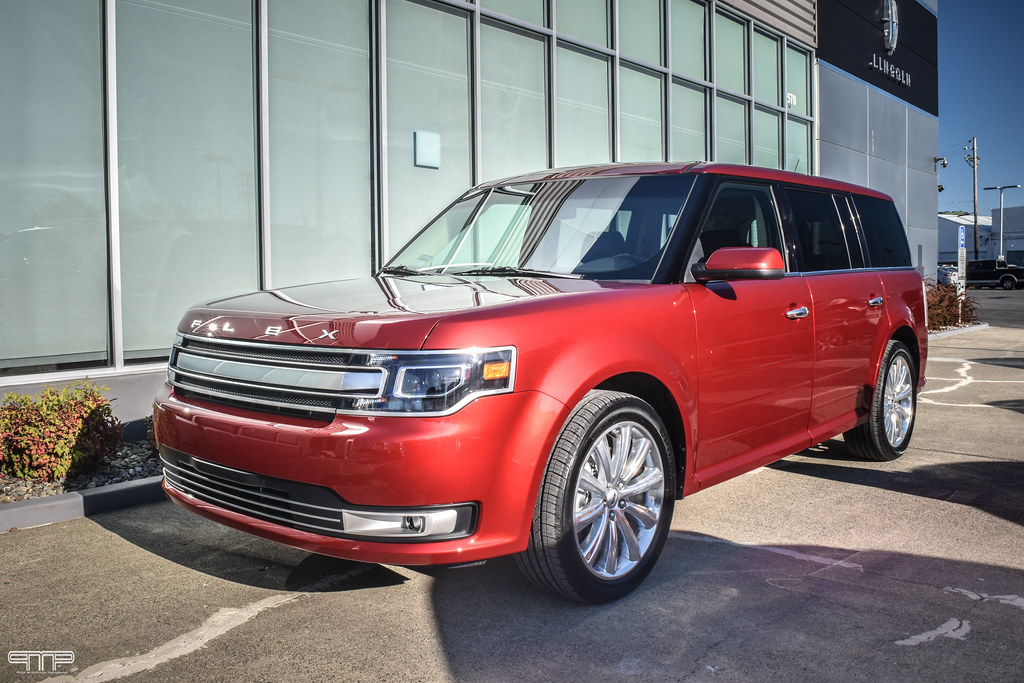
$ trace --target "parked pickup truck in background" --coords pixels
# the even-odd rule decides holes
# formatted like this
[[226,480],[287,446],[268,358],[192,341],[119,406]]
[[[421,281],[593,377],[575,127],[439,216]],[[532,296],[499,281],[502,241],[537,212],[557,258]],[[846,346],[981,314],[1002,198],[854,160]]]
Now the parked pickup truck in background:
[[1009,264],[1003,259],[988,259],[968,261],[966,265],[966,285],[974,287],[1000,287],[1005,290],[1011,290],[1024,287],[1024,267],[1014,264]]

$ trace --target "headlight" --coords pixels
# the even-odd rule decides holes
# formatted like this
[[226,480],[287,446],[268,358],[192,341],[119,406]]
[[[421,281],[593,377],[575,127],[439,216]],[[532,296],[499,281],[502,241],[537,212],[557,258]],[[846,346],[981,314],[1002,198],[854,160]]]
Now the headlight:
[[368,412],[430,414],[445,414],[454,412],[476,397],[510,392],[514,389],[515,351],[513,347],[492,349],[471,349],[455,351],[425,352],[375,353],[367,359],[367,365],[385,370],[384,390],[380,396],[349,399],[342,410],[364,413]]

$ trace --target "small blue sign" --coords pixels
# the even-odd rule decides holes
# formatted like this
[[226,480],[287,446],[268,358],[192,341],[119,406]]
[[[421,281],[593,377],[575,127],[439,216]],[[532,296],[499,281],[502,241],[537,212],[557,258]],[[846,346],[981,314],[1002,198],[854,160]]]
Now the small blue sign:
[[966,247],[965,230],[965,226],[961,225],[959,228],[959,248],[963,249]]

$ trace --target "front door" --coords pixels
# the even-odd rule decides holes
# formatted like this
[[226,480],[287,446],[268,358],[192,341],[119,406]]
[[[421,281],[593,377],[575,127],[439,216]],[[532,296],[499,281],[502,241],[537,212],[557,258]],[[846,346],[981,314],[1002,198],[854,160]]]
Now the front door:
[[[695,472],[702,486],[708,486],[810,445],[806,430],[810,402],[813,365],[813,318],[811,296],[804,278],[795,274],[776,280],[752,280],[688,285],[697,326],[699,401],[695,446]],[[774,196],[769,186],[727,182],[718,188],[701,229],[695,260],[708,256],[717,248],[742,246],[769,247],[784,252]]]

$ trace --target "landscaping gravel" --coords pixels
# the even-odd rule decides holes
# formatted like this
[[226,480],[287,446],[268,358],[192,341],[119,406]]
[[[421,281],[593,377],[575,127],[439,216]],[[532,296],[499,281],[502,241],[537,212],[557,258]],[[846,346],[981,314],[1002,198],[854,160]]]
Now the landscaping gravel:
[[150,477],[161,474],[160,458],[147,441],[122,444],[115,456],[109,460],[103,462],[95,469],[89,473],[80,475],[69,480],[61,479],[51,482],[20,479],[0,475],[0,504],[43,497],[71,491],[95,488],[100,486]]

